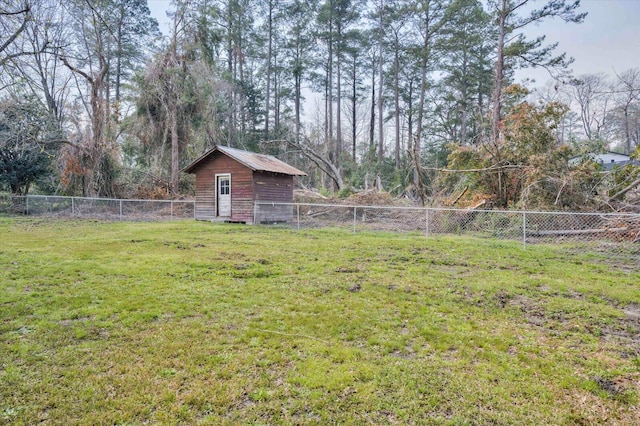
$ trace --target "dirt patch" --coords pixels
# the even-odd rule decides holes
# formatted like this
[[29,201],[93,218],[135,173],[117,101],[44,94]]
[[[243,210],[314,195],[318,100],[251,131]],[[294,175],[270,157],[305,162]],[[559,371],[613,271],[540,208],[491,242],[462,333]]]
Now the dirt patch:
[[504,309],[509,301],[512,297],[509,293],[502,290],[500,290],[494,297],[494,299],[499,307],[503,309]]
[[640,373],[631,373],[628,374],[609,379],[597,376],[589,378],[598,386],[598,388],[604,391],[611,397],[622,402],[632,402],[640,389]]
[[[635,358],[640,356],[640,307],[633,305],[619,308],[624,315],[613,319],[605,325],[597,323],[583,326],[590,332],[601,339],[614,345],[622,358]],[[540,301],[519,294],[508,301],[509,305],[521,309],[528,323],[551,331],[553,324],[559,325],[569,331],[586,331],[582,326],[577,326],[571,318],[567,318],[562,312],[548,313]],[[561,295],[563,296],[581,300],[585,298],[581,293],[572,291]]]
[[616,381],[599,377],[593,377],[592,380],[603,390],[612,395],[617,395],[625,391],[625,388]]
[[640,356],[640,306],[635,304],[627,305],[623,307],[618,306],[615,301],[609,301],[609,303],[621,311],[622,315],[612,324],[603,327],[601,331],[604,339],[608,341],[615,342],[618,346],[623,357],[626,358],[634,358]]
[[403,351],[399,349],[394,349],[390,354],[391,356],[406,359],[410,359],[414,358],[414,354],[412,349],[411,348],[411,352],[407,351]]
[[178,241],[162,241],[161,244],[168,247],[176,248],[180,250],[187,250],[192,248]]
[[86,316],[84,317],[79,317],[75,318],[65,319],[58,321],[59,324],[64,327],[70,327],[76,324],[81,323],[85,323],[89,321],[94,319],[94,317]]
[[632,321],[636,321],[640,323],[640,307],[631,305],[623,309],[624,314],[626,315],[628,320]]
[[615,386],[619,389],[628,390],[632,390],[640,394],[640,372],[635,372],[637,373],[632,373],[626,374],[617,378],[613,380]]
[[509,300],[509,305],[520,309],[524,314],[526,319],[530,324],[541,327],[547,322],[544,309],[540,306],[539,302],[523,295],[517,295]]
[[352,292],[357,292],[361,290],[361,285],[358,283],[357,283],[347,288],[347,291]]
[[355,273],[360,272],[359,268],[355,267],[340,267],[336,269],[335,272],[340,273]]
[[563,296],[569,298],[573,299],[584,300],[585,298],[585,296],[581,293],[573,290],[569,290],[569,291],[563,294]]
[[539,290],[544,293],[548,293],[552,291],[552,290],[550,286],[546,284],[543,284],[539,286]]

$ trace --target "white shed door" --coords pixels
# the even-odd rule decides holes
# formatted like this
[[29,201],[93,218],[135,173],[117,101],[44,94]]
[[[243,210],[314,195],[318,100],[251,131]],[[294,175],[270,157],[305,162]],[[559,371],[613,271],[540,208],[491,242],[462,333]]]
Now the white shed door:
[[223,217],[231,217],[231,195],[230,186],[231,176],[227,174],[228,175],[216,175],[216,179],[217,209],[218,216]]

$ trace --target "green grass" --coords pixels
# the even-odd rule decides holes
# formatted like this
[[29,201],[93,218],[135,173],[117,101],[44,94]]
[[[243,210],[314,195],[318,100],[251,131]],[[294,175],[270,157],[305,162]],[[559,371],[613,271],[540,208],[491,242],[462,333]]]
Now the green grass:
[[119,223],[9,219],[0,220],[0,424],[331,424],[637,424],[640,413],[640,272],[617,268],[592,255],[584,256],[549,246],[529,246],[524,252],[519,244],[461,237],[439,238],[380,233],[354,235],[340,230],[293,231],[274,228],[187,222],[161,223]]

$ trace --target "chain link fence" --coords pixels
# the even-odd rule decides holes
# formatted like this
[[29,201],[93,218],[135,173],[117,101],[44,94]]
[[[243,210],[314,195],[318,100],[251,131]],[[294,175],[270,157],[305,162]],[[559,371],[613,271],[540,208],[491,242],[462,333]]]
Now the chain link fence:
[[292,220],[287,225],[299,229],[333,227],[350,229],[354,232],[367,231],[411,232],[423,234],[427,237],[442,235],[461,235],[500,240],[519,241],[524,249],[528,244],[554,244],[581,251],[597,252],[640,270],[640,215],[635,214],[559,212],[510,211],[490,210],[471,210],[436,208],[339,205],[324,204],[276,203],[255,202],[255,223],[263,223],[274,209],[290,208]]
[[57,217],[93,218],[108,220],[115,220],[146,221],[184,219],[194,218],[195,201],[171,200],[148,200],[118,199],[31,195],[25,196],[0,195],[0,214]]
[[[273,217],[288,217],[284,225],[298,229],[321,228],[345,228],[355,233],[365,231],[411,232],[430,237],[441,235],[460,235],[521,242],[523,248],[531,244],[549,244],[560,245],[578,253],[593,252],[607,257],[612,263],[630,265],[633,270],[640,270],[640,214],[478,210],[408,207],[256,202],[254,212],[254,224],[273,223]],[[31,195],[26,196],[0,195],[0,214],[57,217],[142,221],[190,219],[195,217],[195,201],[171,200],[134,200]]]

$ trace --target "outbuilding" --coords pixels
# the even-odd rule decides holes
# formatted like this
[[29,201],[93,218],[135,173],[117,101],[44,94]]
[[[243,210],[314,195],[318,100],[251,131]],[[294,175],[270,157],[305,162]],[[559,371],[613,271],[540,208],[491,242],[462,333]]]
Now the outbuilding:
[[[277,203],[293,203],[294,176],[306,176],[304,172],[272,156],[216,145],[193,162],[182,171],[196,175],[196,190],[195,219],[246,223],[263,222],[286,222],[292,220],[292,206],[277,205]],[[256,202],[266,202],[273,203],[272,208],[255,211]]]
[[630,156],[628,155],[611,151],[607,151],[603,153],[593,153],[581,156],[573,157],[569,159],[569,165],[575,165],[580,164],[585,161],[592,161],[600,165],[604,171],[610,171],[617,167],[623,167],[628,164],[640,165],[640,162],[636,160],[632,160]]

